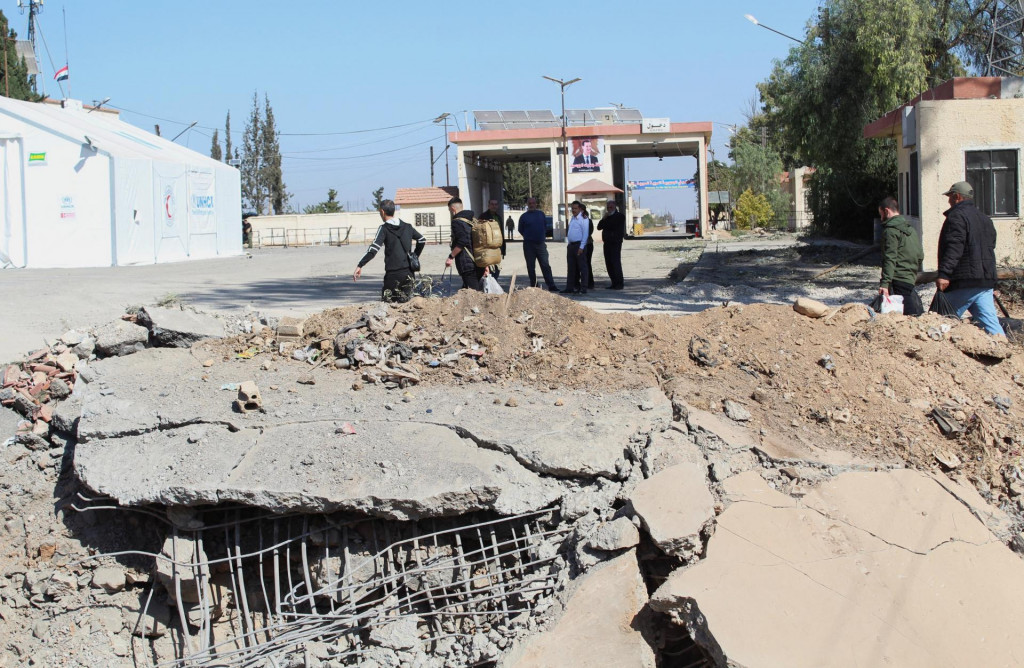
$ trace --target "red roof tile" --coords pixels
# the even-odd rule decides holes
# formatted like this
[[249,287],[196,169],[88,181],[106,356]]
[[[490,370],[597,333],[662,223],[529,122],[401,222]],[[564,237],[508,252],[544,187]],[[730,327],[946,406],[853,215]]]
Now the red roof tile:
[[452,198],[458,196],[458,188],[454,186],[440,187],[402,188],[396,189],[396,194],[394,200],[400,206],[423,204],[447,203]]

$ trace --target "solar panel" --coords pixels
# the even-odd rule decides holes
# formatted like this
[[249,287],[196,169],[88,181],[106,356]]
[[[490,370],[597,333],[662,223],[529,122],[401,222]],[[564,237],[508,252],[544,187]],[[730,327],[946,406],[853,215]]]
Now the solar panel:
[[496,111],[473,111],[474,115],[478,123],[494,123],[492,122],[502,123],[502,118],[500,112]]
[[536,123],[543,122],[557,122],[557,119],[551,110],[530,110],[526,112],[531,120]]
[[640,111],[636,109],[618,109],[616,113],[619,121],[625,123],[638,123],[642,122],[643,117]]
[[504,110],[500,112],[503,120],[507,123],[525,124],[529,123],[530,119],[526,111]]
[[533,121],[532,123],[533,127],[560,127],[560,119],[553,118],[549,120],[539,121]]
[[586,124],[585,110],[570,110],[565,111],[566,115],[568,125],[582,125]]
[[477,123],[478,128],[481,130],[503,130],[507,128],[504,123],[499,122],[495,123],[485,122],[483,123]]
[[27,68],[26,75],[37,75],[41,73],[37,63],[37,59],[31,42],[26,40],[15,40],[15,49],[17,57],[25,59]]

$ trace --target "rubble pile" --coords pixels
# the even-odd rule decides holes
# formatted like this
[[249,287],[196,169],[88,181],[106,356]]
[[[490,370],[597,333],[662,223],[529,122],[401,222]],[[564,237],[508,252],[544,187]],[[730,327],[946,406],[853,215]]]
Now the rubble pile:
[[[6,467],[0,474],[3,544],[0,577],[0,665],[153,665],[454,666],[1012,665],[1021,654],[1019,600],[1024,586],[1024,481],[1020,465],[1024,364],[1019,345],[991,339],[968,324],[935,317],[872,316],[865,307],[730,305],[683,318],[598,314],[555,295],[527,288],[508,295],[458,294],[451,298],[333,309],[304,320],[249,317],[205,331],[153,309],[107,328],[108,352],[81,357],[72,372],[68,396],[38,401],[58,406],[37,450],[15,435],[20,417],[0,409]],[[9,370],[17,396],[48,380],[52,349]],[[127,324],[147,332],[142,345],[114,343]]]

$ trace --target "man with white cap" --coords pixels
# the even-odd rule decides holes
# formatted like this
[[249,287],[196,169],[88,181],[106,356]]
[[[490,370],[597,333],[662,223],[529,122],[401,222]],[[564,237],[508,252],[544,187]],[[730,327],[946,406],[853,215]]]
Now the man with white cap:
[[991,219],[975,207],[973,186],[961,180],[942,195],[946,195],[951,208],[944,212],[945,221],[940,232],[938,250],[938,276],[936,283],[938,290],[945,292],[947,299],[960,317],[967,311],[971,313],[972,319],[990,335],[1006,336],[996,313],[993,293],[997,280],[995,255],[996,231]]

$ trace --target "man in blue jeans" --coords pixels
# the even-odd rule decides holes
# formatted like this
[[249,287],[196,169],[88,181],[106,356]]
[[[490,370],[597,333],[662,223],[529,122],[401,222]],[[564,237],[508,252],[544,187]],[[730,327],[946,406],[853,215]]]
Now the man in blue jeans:
[[527,211],[522,214],[519,220],[518,230],[522,238],[522,244],[531,288],[537,286],[535,262],[539,261],[547,289],[553,292],[557,292],[549,262],[546,244],[546,217],[537,207],[537,199],[531,196],[527,201]]
[[937,289],[944,292],[950,304],[961,318],[966,310],[971,313],[973,321],[991,335],[1006,336],[995,310],[993,291],[997,280],[995,255],[996,231],[991,219],[975,207],[973,186],[964,181],[956,183],[943,195],[947,196],[950,207],[944,214],[946,219],[940,232],[938,251],[938,268]]

